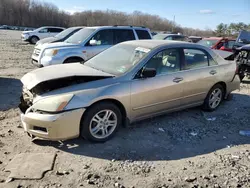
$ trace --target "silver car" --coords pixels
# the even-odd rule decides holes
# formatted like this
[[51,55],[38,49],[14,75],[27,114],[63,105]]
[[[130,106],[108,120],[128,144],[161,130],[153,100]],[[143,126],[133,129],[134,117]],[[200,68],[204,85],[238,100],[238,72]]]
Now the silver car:
[[101,52],[116,44],[126,41],[135,40],[147,39],[151,39],[152,37],[149,29],[144,27],[122,26],[99,26],[95,27],[86,27],[82,29],[67,39],[63,42],[48,44],[43,45],[39,44],[36,46],[32,55],[32,63],[40,67],[52,65],[70,63],[75,62],[86,61]]
[[99,142],[103,142],[111,138],[122,125],[165,113],[179,110],[196,106],[202,106],[204,110],[212,111],[216,109],[224,99],[228,97],[231,92],[239,88],[240,81],[236,71],[236,63],[225,60],[213,51],[203,46],[191,43],[159,40],[144,40],[140,41],[132,41],[121,43],[106,50],[83,64],[78,63],[52,66],[38,69],[26,74],[21,80],[23,84],[23,94],[21,98],[21,102],[19,106],[22,112],[21,117],[24,128],[29,134],[40,138],[52,140],[63,140],[77,137],[80,135],[89,140]]

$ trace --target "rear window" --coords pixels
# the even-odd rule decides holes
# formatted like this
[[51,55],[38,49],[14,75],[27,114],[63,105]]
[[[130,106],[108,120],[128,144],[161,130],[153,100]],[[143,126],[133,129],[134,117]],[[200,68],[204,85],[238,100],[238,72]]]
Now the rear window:
[[173,36],[173,40],[180,41],[187,41],[185,42],[189,41],[187,37],[185,36]]
[[204,46],[212,48],[210,47],[213,47],[218,41],[219,40],[211,39],[204,39],[202,40],[201,40],[198,42],[197,43]]
[[115,44],[116,44],[126,41],[135,40],[135,38],[133,30],[129,29],[118,29],[114,30],[114,38]]
[[151,37],[148,31],[146,30],[135,30],[139,39],[151,39]]
[[63,31],[63,29],[57,28],[48,28],[48,31],[52,33],[59,33]]
[[206,53],[198,49],[184,49],[185,59],[185,65],[184,70],[196,69],[198,68],[207,67],[209,65],[208,58]]
[[232,49],[235,43],[235,41],[231,41],[233,40],[226,42],[225,45],[226,48]]

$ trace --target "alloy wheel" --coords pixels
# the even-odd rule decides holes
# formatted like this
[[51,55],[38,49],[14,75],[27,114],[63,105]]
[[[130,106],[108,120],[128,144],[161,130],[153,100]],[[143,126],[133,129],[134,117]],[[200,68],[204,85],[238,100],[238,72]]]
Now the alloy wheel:
[[100,111],[94,115],[90,122],[89,129],[90,132],[92,136],[98,139],[103,139],[109,136],[113,133],[116,128],[118,122],[117,115],[111,110],[103,110],[101,111]]
[[222,100],[222,90],[220,88],[216,88],[210,95],[209,100],[209,104],[210,108],[214,109],[218,107],[218,106]]

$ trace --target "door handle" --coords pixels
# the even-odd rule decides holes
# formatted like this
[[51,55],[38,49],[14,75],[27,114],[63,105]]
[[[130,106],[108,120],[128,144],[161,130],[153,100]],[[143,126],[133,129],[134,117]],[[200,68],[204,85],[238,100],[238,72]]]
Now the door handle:
[[211,70],[210,73],[212,75],[214,75],[218,72],[215,70]]
[[177,77],[173,79],[173,82],[178,83],[184,80],[182,79],[184,78],[178,77]]

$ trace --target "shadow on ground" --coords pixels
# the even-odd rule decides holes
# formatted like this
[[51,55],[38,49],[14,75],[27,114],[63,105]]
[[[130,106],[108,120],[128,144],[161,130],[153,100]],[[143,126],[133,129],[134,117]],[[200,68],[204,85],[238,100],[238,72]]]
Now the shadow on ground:
[[[119,131],[113,139],[105,143],[97,144],[90,143],[80,138],[62,142],[64,143],[35,140],[36,144],[44,146],[50,145],[60,150],[74,154],[111,160],[111,159],[120,160],[175,160],[209,153],[236,145],[250,144],[250,137],[239,136],[239,130],[249,129],[250,115],[250,95],[235,94],[232,101],[224,103],[217,111],[210,113],[204,113],[198,108],[191,109],[162,116],[139,122],[126,129],[124,128]],[[235,114],[235,110],[241,112],[236,118]],[[210,117],[216,117],[216,120],[208,120]],[[238,106],[238,102],[245,105]]]
[[21,81],[18,79],[12,78],[0,77],[0,110],[6,110],[17,107],[19,103],[19,99],[21,95],[22,85]]

